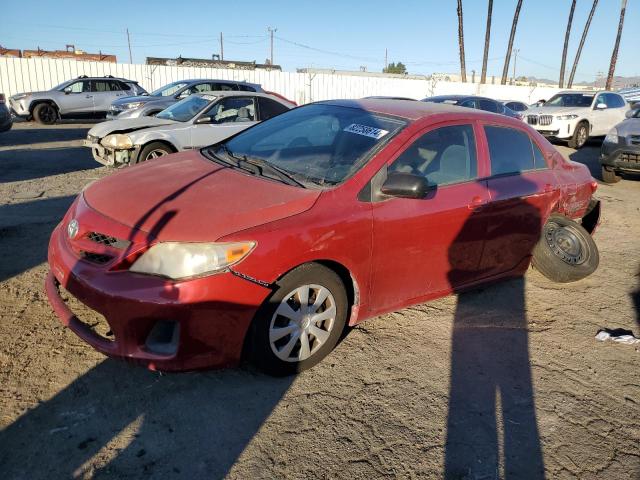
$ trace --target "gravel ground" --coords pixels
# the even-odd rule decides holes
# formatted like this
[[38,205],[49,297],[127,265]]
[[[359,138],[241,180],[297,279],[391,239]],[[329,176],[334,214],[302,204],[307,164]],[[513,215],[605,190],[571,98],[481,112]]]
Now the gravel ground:
[[[614,186],[600,185],[597,195],[603,202],[603,222],[595,237],[601,256],[599,269],[590,278],[568,285],[553,284],[531,269],[523,280],[508,281],[375,318],[353,329],[331,355],[317,367],[294,378],[272,379],[245,367],[233,370],[163,375],[104,358],[59,324],[43,294],[47,242],[50,233],[82,186],[110,172],[94,162],[80,143],[90,125],[68,123],[50,128],[21,123],[0,137],[0,474],[3,479],[78,478],[380,478],[493,478],[640,479],[640,346],[596,342],[594,336],[600,327],[632,329],[639,334],[640,288],[640,179],[625,179]],[[597,178],[598,144],[576,151],[558,146],[562,154],[589,165]]]

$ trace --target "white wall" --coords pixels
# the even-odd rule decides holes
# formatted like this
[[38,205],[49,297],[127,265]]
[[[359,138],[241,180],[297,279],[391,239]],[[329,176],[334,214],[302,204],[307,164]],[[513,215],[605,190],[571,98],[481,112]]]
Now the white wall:
[[491,85],[438,81],[412,78],[406,79],[375,76],[354,76],[325,73],[313,74],[259,70],[253,71],[191,67],[178,67],[112,63],[91,62],[63,59],[33,58],[28,59],[0,57],[0,92],[8,96],[22,92],[46,90],[64,81],[81,75],[96,76],[110,75],[136,80],[146,89],[150,91],[175,80],[195,78],[228,79],[238,80],[261,84],[264,89],[276,92],[299,103],[337,98],[358,98],[375,95],[404,96],[419,99],[429,96],[447,94],[476,94],[504,100],[519,100],[529,103],[542,99],[547,99],[560,89],[555,88]]

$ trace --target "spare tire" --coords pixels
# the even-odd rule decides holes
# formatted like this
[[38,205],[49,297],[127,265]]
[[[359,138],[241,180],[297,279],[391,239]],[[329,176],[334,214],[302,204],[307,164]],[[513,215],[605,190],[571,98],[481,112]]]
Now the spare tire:
[[554,214],[548,219],[543,228],[541,237],[533,250],[532,265],[546,277],[555,282],[564,283],[576,281],[585,278],[597,269],[599,262],[599,254],[598,249],[592,237],[581,225],[562,215]]

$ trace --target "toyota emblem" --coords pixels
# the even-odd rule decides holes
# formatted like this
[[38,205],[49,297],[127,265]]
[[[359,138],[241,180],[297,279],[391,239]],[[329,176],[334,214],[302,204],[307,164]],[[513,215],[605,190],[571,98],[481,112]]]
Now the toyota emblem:
[[79,224],[77,220],[76,219],[72,219],[69,223],[67,227],[67,229],[68,237],[71,239],[75,238],[78,233],[79,229]]

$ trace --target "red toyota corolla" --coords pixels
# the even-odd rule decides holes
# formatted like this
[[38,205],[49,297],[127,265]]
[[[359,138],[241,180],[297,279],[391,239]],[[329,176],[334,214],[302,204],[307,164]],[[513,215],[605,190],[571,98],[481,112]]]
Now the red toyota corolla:
[[[92,346],[107,355],[137,361],[153,369],[180,370],[234,365],[245,355],[270,374],[284,375],[311,367],[332,351],[346,325],[353,325],[371,317],[501,278],[523,275],[531,261],[549,279],[565,282],[580,279],[596,270],[599,255],[591,236],[599,220],[599,203],[590,197],[597,186],[585,166],[566,160],[540,135],[519,120],[461,107],[396,100],[324,101],[298,108],[253,127],[220,144],[195,152],[181,153],[121,171],[90,185],[76,200],[51,236],[49,251],[50,272],[46,282],[47,296],[61,321]],[[106,328],[99,330],[74,314],[60,296],[61,287],[104,317]]]

